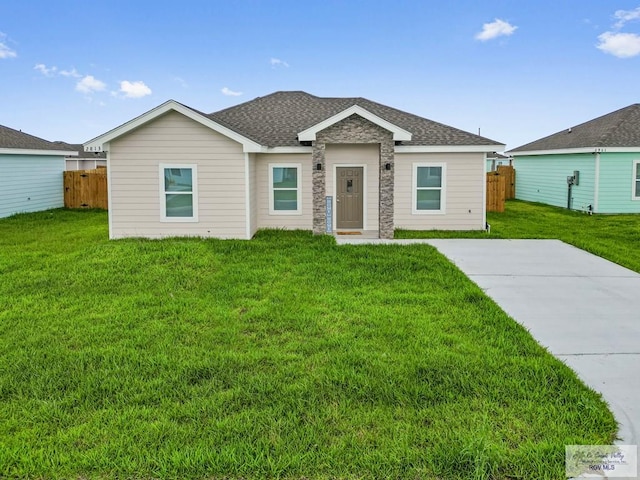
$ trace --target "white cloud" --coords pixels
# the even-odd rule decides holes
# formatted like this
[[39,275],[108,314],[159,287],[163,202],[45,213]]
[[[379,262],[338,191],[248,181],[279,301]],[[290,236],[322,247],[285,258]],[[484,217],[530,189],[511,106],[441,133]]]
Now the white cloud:
[[502,36],[509,36],[513,34],[518,27],[511,25],[511,24],[500,19],[495,19],[495,22],[487,23],[483,24],[483,30],[474,36],[477,40],[484,41],[490,40]]
[[57,69],[57,67],[56,66],[48,67],[46,65],[42,64],[35,64],[34,69],[38,71],[44,75],[45,76],[52,76],[56,73]]
[[68,70],[60,70],[55,66],[48,67],[44,64],[36,64],[33,68],[45,76],[50,77],[58,75],[66,77],[81,78],[82,76],[77,72],[75,68]]
[[152,90],[142,81],[136,81],[132,82],[126,81],[120,81],[120,88],[119,92],[122,93],[125,98],[140,98],[152,94]]
[[626,23],[631,21],[640,19],[640,7],[633,10],[617,10],[614,14],[614,18],[618,20],[614,25],[614,29],[619,29],[623,27]]
[[3,40],[8,36],[2,32],[0,32],[0,59],[14,58],[18,56],[17,55],[16,51],[7,46],[2,40]]
[[221,91],[222,93],[227,96],[240,96],[244,93],[243,92],[233,91],[227,87],[225,87],[221,89]]
[[76,90],[80,92],[88,94],[91,93],[105,90],[107,85],[103,82],[95,78],[91,75],[87,75],[77,82],[76,86]]
[[605,32],[597,37],[600,42],[596,47],[604,52],[620,58],[628,58],[636,56],[640,54],[640,35],[629,33],[621,33]]
[[288,68],[289,66],[289,64],[287,62],[277,58],[272,58],[274,57],[270,58],[270,63],[273,68],[282,67]]
[[13,50],[4,44],[4,43],[0,42],[0,59],[14,58],[17,57],[17,53]]
[[79,78],[83,77],[76,71],[75,67],[70,70],[61,70],[59,71],[59,75],[67,77]]

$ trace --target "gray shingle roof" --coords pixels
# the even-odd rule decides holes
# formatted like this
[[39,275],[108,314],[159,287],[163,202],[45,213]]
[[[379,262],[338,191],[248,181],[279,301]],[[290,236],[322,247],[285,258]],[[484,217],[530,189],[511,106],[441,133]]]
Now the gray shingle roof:
[[68,150],[65,146],[51,142],[4,126],[0,125],[0,148],[22,149],[35,150]]
[[618,147],[640,147],[640,104],[633,104],[629,106],[551,135],[513,149],[509,152],[518,152],[581,148]]
[[352,106],[357,105],[393,124],[412,133],[412,140],[403,142],[403,145],[465,145],[496,145],[501,143],[408,113],[362,98],[329,98],[317,97],[301,91],[276,92],[250,101],[205,116],[262,145],[273,147],[300,145],[296,138],[298,133],[333,116]]

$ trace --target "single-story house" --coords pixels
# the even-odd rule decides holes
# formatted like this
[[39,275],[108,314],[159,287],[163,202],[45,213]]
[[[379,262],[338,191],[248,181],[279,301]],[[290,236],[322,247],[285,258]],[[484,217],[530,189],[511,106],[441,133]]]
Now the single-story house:
[[65,168],[65,156],[77,155],[76,151],[70,150],[64,146],[0,125],[0,218],[5,217],[18,213],[39,211],[64,206],[63,175]]
[[76,152],[76,155],[67,156],[65,160],[66,162],[66,171],[87,170],[91,170],[106,166],[106,152],[85,152],[83,144],[71,144],[60,141],[55,141],[54,143],[61,145],[66,149]]
[[373,231],[382,238],[392,238],[395,229],[485,229],[485,154],[504,149],[504,144],[361,98],[320,98],[298,90],[271,94],[208,115],[172,100],[84,144],[88,152],[107,152],[110,238],[139,237],[193,236],[250,239],[259,228],[308,229],[317,234],[338,231]]
[[516,187],[516,198],[524,200],[544,203],[592,213],[640,213],[640,103],[629,106],[508,151],[514,158],[514,165],[517,172]]

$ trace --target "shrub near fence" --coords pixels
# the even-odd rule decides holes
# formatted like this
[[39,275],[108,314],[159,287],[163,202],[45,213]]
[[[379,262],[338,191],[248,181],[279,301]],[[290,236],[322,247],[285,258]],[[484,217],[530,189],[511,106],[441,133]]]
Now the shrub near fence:
[[107,180],[106,168],[99,168],[92,170],[64,171],[64,204],[66,208],[95,208],[108,209]]

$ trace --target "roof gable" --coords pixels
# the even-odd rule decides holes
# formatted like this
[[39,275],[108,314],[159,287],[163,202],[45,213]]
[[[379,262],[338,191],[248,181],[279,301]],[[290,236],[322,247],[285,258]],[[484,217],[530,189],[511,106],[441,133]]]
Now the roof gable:
[[640,104],[634,104],[629,106],[567,129],[510,150],[515,154],[525,152],[529,153],[534,152],[538,154],[549,152],[565,152],[593,151],[605,149],[623,149],[627,150],[631,147],[640,147]]
[[298,133],[297,137],[299,141],[315,141],[317,133],[355,114],[360,116],[386,130],[390,131],[393,135],[393,141],[410,141],[412,137],[411,133],[397,126],[357,105],[354,105]]
[[93,152],[100,152],[104,150],[108,150],[108,143],[113,140],[123,136],[132,131],[171,111],[177,112],[225,136],[242,144],[244,152],[256,152],[261,151],[261,146],[252,140],[225,126],[221,125],[202,113],[173,100],[169,100],[161,105],[118,127],[83,144],[86,151]]

